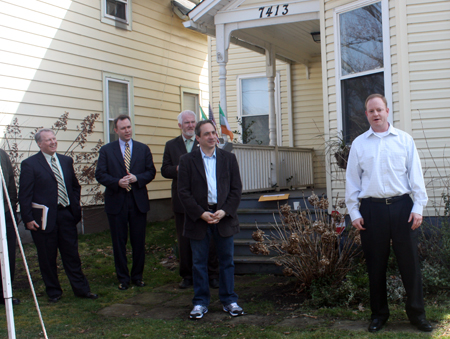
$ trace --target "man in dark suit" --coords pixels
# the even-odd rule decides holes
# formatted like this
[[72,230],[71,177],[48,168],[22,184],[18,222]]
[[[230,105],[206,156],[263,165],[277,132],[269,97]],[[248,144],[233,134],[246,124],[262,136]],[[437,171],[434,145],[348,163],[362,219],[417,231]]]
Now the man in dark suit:
[[205,120],[198,123],[195,130],[196,138],[201,147],[180,158],[178,177],[178,186],[179,198],[185,209],[185,219],[184,236],[190,238],[193,258],[194,307],[190,314],[190,319],[200,319],[207,312],[210,301],[210,293],[208,282],[207,262],[210,240],[214,239],[219,261],[219,298],[223,305],[223,310],[233,316],[243,315],[243,309],[237,305],[238,296],[234,291],[234,263],[233,259],[234,251],[233,235],[239,232],[239,223],[237,215],[237,210],[241,199],[242,185],[237,161],[234,154],[227,152],[216,147],[216,130],[211,120]]
[[[19,187],[19,199],[22,219],[27,229],[30,230],[37,249],[39,265],[42,276],[50,302],[56,302],[63,296],[57,273],[57,248],[59,250],[65,271],[69,279],[73,291],[76,296],[92,299],[96,299],[99,295],[91,293],[88,281],[82,271],[78,248],[77,224],[81,219],[80,193],[81,188],[74,172],[73,159],[57,153],[57,139],[52,129],[41,129],[35,135],[35,139],[41,151],[22,162]],[[48,206],[47,224],[44,230],[42,223],[42,211],[32,207],[32,203]]]
[[[161,173],[164,178],[173,179],[172,184],[172,205],[175,218],[180,265],[179,270],[180,275],[183,279],[179,285],[179,288],[184,289],[192,285],[192,253],[189,238],[183,236],[184,218],[185,220],[184,208],[179,199],[177,188],[177,180],[179,160],[181,156],[198,148],[198,143],[195,138],[196,114],[192,111],[187,110],[182,112],[178,116],[178,125],[181,131],[181,135],[168,141],[165,146]],[[208,266],[210,287],[215,288],[219,288],[218,273],[218,264],[217,257],[215,254],[214,243],[212,240],[209,255]]]
[[[13,217],[17,220],[16,216],[17,204],[17,191],[15,183],[14,171],[8,154],[4,150],[0,149],[0,163],[8,194],[8,197],[3,192],[4,204],[5,218],[7,243],[9,260],[9,264],[11,284],[14,280],[15,270],[16,242],[17,239],[13,222]],[[12,301],[13,305],[18,305],[21,301],[13,296]],[[1,275],[1,270],[0,272],[0,292],[3,296],[3,287]],[[9,196],[13,213],[11,213],[7,200]],[[4,297],[0,299],[0,303],[3,304],[5,303]]]
[[[131,121],[128,115],[120,115],[114,120],[115,132],[119,135],[119,140],[109,143],[100,149],[98,162],[95,174],[97,181],[106,187],[105,192],[105,208],[108,218],[112,240],[116,273],[119,281],[119,290],[127,290],[131,281],[138,287],[144,287],[143,274],[145,259],[145,234],[147,213],[150,209],[147,189],[146,185],[154,179],[156,172],[149,147],[132,139],[132,130]],[[131,276],[127,265],[126,248],[128,233],[128,225],[130,232],[130,241],[133,252],[132,256],[133,260]]]

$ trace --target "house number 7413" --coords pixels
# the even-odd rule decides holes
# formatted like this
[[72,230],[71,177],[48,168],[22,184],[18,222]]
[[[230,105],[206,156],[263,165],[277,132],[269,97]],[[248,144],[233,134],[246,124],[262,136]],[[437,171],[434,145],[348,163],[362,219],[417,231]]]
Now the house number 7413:
[[[263,16],[268,17],[273,16],[271,15],[276,16],[279,14],[280,6],[280,5],[275,6],[277,7],[273,6],[267,7],[267,9],[266,11],[266,7],[260,7],[259,9],[260,13],[260,17],[258,18],[262,18]],[[288,4],[284,4],[286,5],[281,5],[282,8],[280,9],[282,10],[281,15],[286,15],[288,12]]]

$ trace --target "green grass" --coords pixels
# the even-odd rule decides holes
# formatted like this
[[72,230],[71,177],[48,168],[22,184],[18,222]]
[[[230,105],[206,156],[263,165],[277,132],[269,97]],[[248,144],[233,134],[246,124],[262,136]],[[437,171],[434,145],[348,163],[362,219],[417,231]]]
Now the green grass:
[[[99,299],[94,301],[77,298],[73,294],[61,264],[60,279],[64,292],[63,297],[57,304],[50,304],[47,300],[37,264],[36,250],[33,244],[24,245],[42,313],[49,338],[241,338],[424,338],[429,338],[430,334],[416,333],[390,333],[386,331],[374,335],[363,331],[356,331],[329,329],[335,321],[350,320],[368,321],[370,315],[368,304],[363,312],[348,308],[328,308],[312,309],[301,305],[292,314],[306,314],[317,317],[322,322],[301,327],[281,327],[271,324],[265,327],[252,325],[250,316],[248,323],[235,324],[232,320],[214,323],[207,321],[208,314],[203,321],[192,322],[186,319],[190,309],[186,309],[186,318],[182,319],[176,318],[168,321],[144,318],[126,318],[101,316],[98,312],[105,307],[118,303],[144,292],[151,292],[154,288],[180,281],[177,270],[169,270],[161,265],[161,260],[169,256],[176,240],[174,221],[150,223],[147,230],[146,243],[147,255],[144,277],[146,288],[131,288],[126,291],[118,291],[114,269],[111,240],[109,232],[80,236],[79,241],[79,249],[84,271],[90,283],[92,291],[99,294]],[[18,256],[14,295],[22,301],[20,305],[14,307],[15,322],[17,338],[43,338],[41,329],[32,297],[24,273],[22,260]],[[245,311],[250,315],[265,315],[267,319],[286,318],[288,312],[280,310],[282,305],[264,297],[262,288],[244,303]],[[440,326],[431,337],[450,337],[450,303],[444,298],[429,299],[427,309],[428,319],[440,322]],[[265,281],[265,275],[248,280],[245,286],[246,290],[261,288]],[[391,305],[391,319],[405,321],[406,317],[402,307],[398,305]],[[7,338],[6,320],[0,326],[0,338]],[[285,282],[289,278],[277,277],[270,281],[273,287],[273,281]],[[5,319],[4,309],[0,309],[0,318]],[[192,289],[182,293],[192,293]],[[245,297],[245,293],[240,294]]]

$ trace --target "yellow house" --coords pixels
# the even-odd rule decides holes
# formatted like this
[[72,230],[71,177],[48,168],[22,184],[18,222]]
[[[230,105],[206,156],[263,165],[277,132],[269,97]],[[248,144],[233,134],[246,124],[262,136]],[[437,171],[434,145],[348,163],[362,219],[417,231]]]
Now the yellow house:
[[[189,18],[184,24],[186,28],[210,36],[209,52],[211,56],[210,89],[213,106],[221,105],[232,128],[240,131],[246,139],[250,122],[253,140],[242,140],[256,151],[260,146],[254,143],[272,146],[271,151],[277,153],[275,148],[290,147],[295,154],[297,148],[312,148],[313,187],[325,187],[328,197],[344,197],[345,171],[337,166],[334,154],[340,145],[350,145],[355,137],[369,128],[364,113],[364,100],[370,94],[376,92],[384,94],[391,110],[390,123],[413,136],[421,157],[429,198],[427,216],[442,212],[442,194],[448,194],[448,158],[450,114],[450,1],[442,0],[296,0],[286,2],[253,0],[204,0],[189,13]],[[285,181],[297,175],[292,168],[280,175],[287,165],[281,160],[268,157],[273,172],[271,182],[286,187]],[[251,178],[258,173],[260,166],[244,169]]]
[[[64,153],[78,134],[78,130],[83,118],[92,114],[99,114],[93,132],[88,138],[84,151],[92,149],[100,138],[105,144],[116,137],[112,129],[112,120],[119,114],[129,114],[134,126],[134,138],[147,144],[151,149],[158,172],[156,178],[148,186],[150,198],[153,202],[153,218],[164,218],[164,213],[170,213],[170,183],[159,174],[165,142],[179,134],[176,118],[180,111],[186,109],[198,111],[200,104],[207,109],[209,98],[208,69],[208,43],[205,35],[185,29],[180,18],[175,15],[170,1],[147,0],[31,0],[23,1],[1,0],[0,59],[0,126],[4,128],[16,119],[21,131],[18,142],[19,151],[23,152],[25,158],[37,151],[37,145],[28,137],[38,126],[51,127],[61,115],[68,111],[67,131],[59,131],[57,136],[59,141],[58,151]],[[88,190],[93,185],[84,185],[84,200],[89,201]],[[96,223],[94,215],[98,214],[87,209],[85,215],[94,218],[90,223]]]

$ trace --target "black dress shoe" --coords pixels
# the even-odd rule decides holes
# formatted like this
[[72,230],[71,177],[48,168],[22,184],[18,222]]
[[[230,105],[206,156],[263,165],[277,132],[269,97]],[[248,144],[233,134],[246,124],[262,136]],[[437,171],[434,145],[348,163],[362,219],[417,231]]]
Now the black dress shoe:
[[119,283],[118,289],[121,290],[126,290],[128,289],[128,285],[124,283]]
[[98,294],[95,294],[91,292],[90,292],[86,293],[87,294],[81,296],[82,298],[86,298],[94,300],[98,298]]
[[433,329],[431,324],[425,319],[421,319],[416,321],[411,321],[411,325],[412,324],[419,330],[425,332],[431,332]]
[[134,283],[133,284],[137,286],[138,287],[143,287],[145,286],[145,282],[142,280],[136,280],[132,282]]
[[388,319],[373,319],[368,328],[368,331],[374,333],[372,332],[377,332],[382,329],[382,328],[385,324],[387,320]]
[[56,303],[57,302],[61,299],[62,295],[58,295],[60,296],[53,297],[49,297],[48,301],[52,303]]
[[184,278],[183,279],[180,283],[179,286],[180,289],[185,289],[193,285],[192,279]]
[[218,289],[219,287],[219,279],[215,278],[213,278],[209,280],[209,286],[214,289]]

